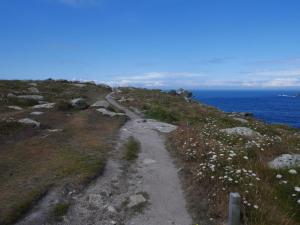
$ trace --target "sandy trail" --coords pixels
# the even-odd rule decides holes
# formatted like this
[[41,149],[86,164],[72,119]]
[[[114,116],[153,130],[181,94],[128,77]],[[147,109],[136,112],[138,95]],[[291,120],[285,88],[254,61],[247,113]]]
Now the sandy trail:
[[[177,170],[165,147],[164,138],[163,133],[167,133],[177,128],[172,125],[158,122],[154,120],[144,120],[126,108],[120,105],[109,95],[107,99],[111,104],[124,111],[130,119],[122,128],[120,132],[119,143],[108,162],[104,174],[100,177],[82,193],[73,197],[74,201],[68,213],[62,222],[55,224],[74,225],[90,225],[94,224],[101,225],[166,225],[170,224],[177,225],[192,225],[192,220],[186,209],[184,196],[177,173]],[[141,151],[136,162],[132,164],[122,161],[122,147],[124,143],[131,135],[141,143]],[[136,209],[128,207],[128,199],[133,195],[143,192],[147,200],[142,212],[137,212]]]

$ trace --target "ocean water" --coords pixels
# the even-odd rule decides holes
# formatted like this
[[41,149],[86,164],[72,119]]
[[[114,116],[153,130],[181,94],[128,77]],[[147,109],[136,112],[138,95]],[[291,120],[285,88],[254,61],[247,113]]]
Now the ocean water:
[[289,125],[293,127],[300,128],[300,97],[295,97],[296,93],[300,93],[300,90],[296,91],[268,90],[263,91],[261,90],[253,90],[249,91],[241,90],[223,90],[225,91],[217,90],[193,90],[193,98],[203,103],[214,106],[225,112],[249,112],[253,113],[255,117],[268,123],[283,124]]

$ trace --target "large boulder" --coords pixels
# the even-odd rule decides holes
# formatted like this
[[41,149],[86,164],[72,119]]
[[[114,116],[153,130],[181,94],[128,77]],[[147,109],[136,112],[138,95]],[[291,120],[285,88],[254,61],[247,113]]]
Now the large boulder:
[[75,98],[77,99],[72,99],[70,102],[73,107],[77,109],[85,109],[89,107],[87,106],[89,106],[84,98]]
[[220,131],[229,135],[236,135],[250,137],[254,137],[261,136],[260,133],[257,132],[252,130],[252,129],[245,127],[233,127],[235,128],[231,128],[221,129]]
[[295,167],[299,167],[300,165],[300,154],[284,154],[282,155],[281,155],[276,158],[268,163],[269,167],[276,169],[286,168]]
[[100,101],[96,101],[92,106],[93,107],[97,107],[108,108],[110,104],[106,101],[104,100],[98,100]]
[[41,126],[40,125],[40,122],[38,122],[29,118],[24,118],[19,120],[18,121],[18,122],[23,124],[26,125],[37,127]]

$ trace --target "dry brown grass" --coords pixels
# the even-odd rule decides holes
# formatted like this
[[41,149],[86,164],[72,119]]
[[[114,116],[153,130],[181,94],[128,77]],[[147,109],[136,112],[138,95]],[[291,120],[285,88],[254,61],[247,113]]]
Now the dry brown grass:
[[[0,224],[11,224],[21,216],[50,189],[56,187],[62,187],[66,185],[70,188],[75,189],[80,188],[102,172],[108,152],[112,149],[119,127],[124,123],[125,119],[121,117],[115,118],[104,117],[93,109],[79,111],[73,110],[66,112],[58,111],[55,109],[43,110],[44,114],[35,118],[42,124],[41,128],[37,128],[22,126],[13,126],[0,135]],[[44,82],[39,83],[38,88],[43,91],[45,96],[52,96],[51,101],[57,101],[61,98],[67,99],[69,98],[60,93],[52,93],[49,86],[53,85],[54,90],[64,88],[64,93],[69,91],[73,96],[78,95],[84,95],[90,103],[106,95],[109,91],[95,86],[91,86],[91,91],[87,88],[76,90],[79,87],[74,87],[67,83],[53,83],[54,81]],[[2,116],[5,118],[11,117],[16,120],[20,118],[28,117],[32,109],[28,108],[20,112],[3,112]],[[14,90],[14,82],[0,82],[0,87],[7,87],[1,90],[2,93]],[[49,132],[48,129],[62,129],[62,131],[56,132]],[[23,82],[20,82],[22,87],[20,90],[24,90]]]

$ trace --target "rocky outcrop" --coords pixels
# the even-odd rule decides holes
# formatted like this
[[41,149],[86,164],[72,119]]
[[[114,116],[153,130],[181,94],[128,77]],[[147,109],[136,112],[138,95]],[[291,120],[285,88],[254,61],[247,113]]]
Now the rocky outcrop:
[[43,100],[44,99],[43,96],[39,95],[20,95],[18,96],[16,97],[18,98],[25,99],[38,100],[36,101],[40,100]]
[[84,98],[77,98],[70,101],[70,102],[72,106],[73,107],[77,109],[85,109],[89,107],[89,106]]
[[35,87],[31,87],[27,89],[29,90],[28,91],[31,93],[39,93],[39,90]]
[[93,105],[90,106],[94,107],[98,107],[107,108],[109,107],[109,103],[107,101],[103,100],[98,100],[100,101],[96,101]]
[[22,110],[22,108],[18,106],[8,106],[9,109],[18,110],[18,111]]
[[26,125],[37,127],[41,126],[40,125],[40,122],[38,122],[29,118],[24,118],[19,120],[18,121],[18,122],[23,124]]
[[285,154],[281,155],[276,158],[268,163],[269,167],[276,169],[286,168],[295,167],[300,167],[300,154]]
[[232,112],[227,114],[232,117],[243,117],[241,118],[253,117],[254,116],[253,113],[247,112]]
[[248,123],[248,120],[247,120],[243,118],[234,117],[231,119],[233,119],[242,123],[246,123],[244,124]]
[[257,132],[252,130],[252,129],[245,127],[233,127],[235,128],[231,128],[221,129],[220,131],[229,135],[236,135],[250,137],[255,137],[262,136]]
[[102,113],[104,115],[111,116],[109,117],[119,116],[123,116],[126,114],[122,113],[116,113],[108,110],[104,108],[101,108],[97,109],[97,111]]
[[40,108],[50,109],[54,107],[55,105],[55,103],[44,103],[46,104],[41,104],[33,106],[32,108],[35,109],[42,109]]

